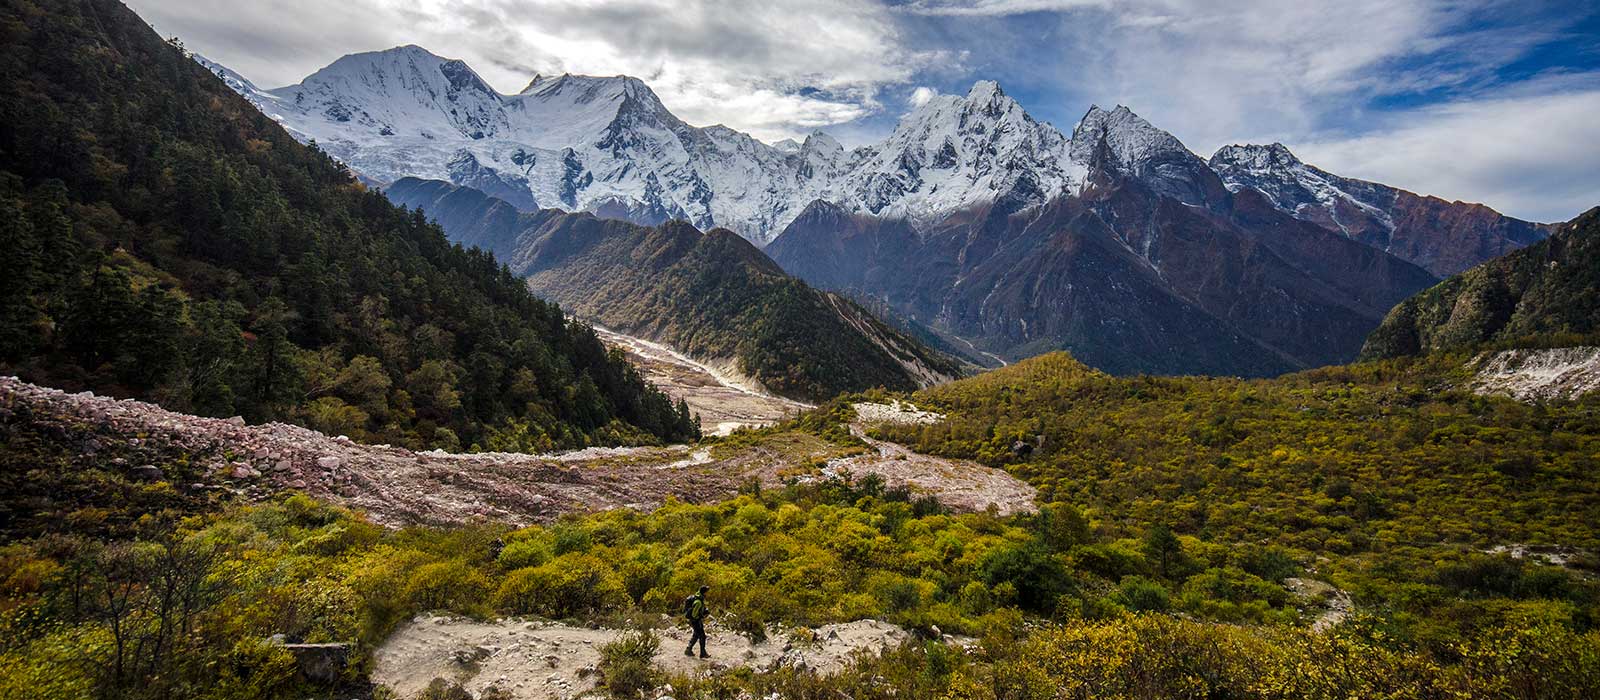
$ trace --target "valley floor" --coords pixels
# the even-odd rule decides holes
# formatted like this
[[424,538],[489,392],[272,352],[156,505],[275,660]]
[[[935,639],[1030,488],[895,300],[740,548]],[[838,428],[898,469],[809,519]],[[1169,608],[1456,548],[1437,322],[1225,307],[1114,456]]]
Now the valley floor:
[[[1004,472],[966,460],[929,457],[877,443],[878,456],[863,456],[861,447],[845,447],[801,431],[781,431],[719,445],[588,449],[554,454],[418,452],[388,445],[368,445],[287,424],[246,425],[242,420],[205,418],[168,411],[153,404],[49,389],[8,377],[0,379],[0,424],[15,434],[71,435],[81,459],[112,464],[131,480],[168,481],[187,493],[224,489],[251,500],[265,500],[289,489],[365,512],[374,522],[391,527],[496,521],[518,526],[552,521],[563,514],[625,508],[651,510],[672,499],[700,504],[734,497],[748,483],[779,487],[786,479],[827,477],[820,465],[832,464],[856,478],[879,472],[886,487],[908,486],[914,494],[933,495],[954,510],[982,511],[992,503],[1003,513],[1032,508],[1035,489]],[[191,484],[152,465],[182,456],[203,474]]]
[[758,427],[772,424],[812,406],[767,393],[755,383],[694,360],[664,345],[595,326],[595,330],[608,345],[622,349],[648,380],[674,399],[683,399],[700,418],[706,435],[726,435],[740,427]]

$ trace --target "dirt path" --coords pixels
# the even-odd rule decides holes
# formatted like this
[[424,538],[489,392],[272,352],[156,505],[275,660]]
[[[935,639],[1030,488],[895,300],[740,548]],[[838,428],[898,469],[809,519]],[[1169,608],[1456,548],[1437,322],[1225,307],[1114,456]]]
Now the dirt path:
[[[414,698],[436,677],[459,683],[476,697],[493,685],[510,692],[515,699],[556,700],[574,697],[595,688],[601,647],[624,633],[620,630],[582,628],[551,623],[510,619],[488,622],[445,617],[421,616],[401,626],[376,652],[372,680],[391,689],[402,699]],[[811,634],[774,631],[765,642],[756,644],[712,624],[708,628],[710,660],[688,657],[681,652],[688,640],[688,629],[674,626],[656,631],[661,641],[653,663],[659,669],[682,673],[743,667],[766,671],[784,666],[810,669],[823,674],[838,672],[855,653],[876,653],[912,638],[910,634],[897,626],[872,619],[820,627]],[[964,643],[970,640],[951,638],[952,643]]]
[[1005,367],[1010,364],[998,355],[982,350],[969,340],[963,337],[951,334],[950,337],[954,338],[960,341],[973,351],[989,358],[999,363],[999,367]]
[[595,330],[606,343],[624,350],[649,381],[675,399],[682,398],[701,419],[705,432],[710,435],[726,435],[739,426],[759,427],[772,424],[812,406],[772,395],[753,382],[734,376],[730,373],[694,360],[664,345],[595,326]]
[[943,458],[917,453],[900,444],[875,439],[867,436],[866,427],[876,423],[930,423],[942,420],[943,416],[897,401],[892,404],[859,403],[854,405],[858,418],[849,427],[850,433],[867,444],[873,451],[859,455],[836,458],[828,461],[822,471],[823,476],[846,476],[858,479],[870,473],[879,474],[889,486],[906,485],[915,493],[936,495],[945,506],[958,511],[981,511],[993,506],[1000,515],[1036,511],[1037,489],[1005,472],[966,460]]

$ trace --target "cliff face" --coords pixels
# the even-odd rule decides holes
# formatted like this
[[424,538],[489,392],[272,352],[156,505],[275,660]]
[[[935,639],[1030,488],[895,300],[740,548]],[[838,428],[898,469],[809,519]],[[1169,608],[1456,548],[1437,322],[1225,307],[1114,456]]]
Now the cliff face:
[[[1255,189],[1229,193],[1209,170],[1188,168],[1143,171],[1119,165],[1108,141],[1090,175],[1092,184],[1081,195],[1059,197],[1040,207],[1005,201],[960,212],[931,227],[913,231],[907,224],[849,215],[825,204],[813,204],[767,250],[786,269],[818,285],[871,298],[916,321],[1012,360],[1061,348],[1097,368],[1117,373],[1267,375],[1350,360],[1391,305],[1435,281],[1429,273],[1382,251],[1280,211]],[[1168,192],[1198,199],[1186,203]]]

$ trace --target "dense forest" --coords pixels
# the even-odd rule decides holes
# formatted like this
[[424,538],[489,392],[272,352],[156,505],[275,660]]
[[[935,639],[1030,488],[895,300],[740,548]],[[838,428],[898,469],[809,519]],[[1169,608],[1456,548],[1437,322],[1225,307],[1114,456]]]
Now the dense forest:
[[520,443],[548,447],[682,440],[698,432],[688,411],[651,387],[587,328],[567,322],[559,308],[536,299],[489,254],[452,245],[437,227],[364,188],[348,171],[314,147],[303,146],[117,2],[5,0],[0,11],[0,244],[7,252],[7,271],[0,279],[0,370],[48,385],[153,399],[174,410],[257,421],[286,420],[357,439],[450,450],[496,446],[500,433],[538,436]]
[[1395,307],[1368,338],[1362,352],[1363,359],[1377,359],[1452,350],[1464,350],[1486,345],[1499,347],[1561,345],[1600,342],[1600,208],[1590,210],[1569,223],[1557,225],[1551,237],[1468,270],[1410,298]]
[[702,360],[735,362],[739,371],[762,382],[774,394],[818,402],[843,393],[879,387],[907,391],[965,373],[963,364],[890,326],[844,296],[818,291],[788,274],[746,240],[727,230],[703,232],[680,220],[653,227],[552,210],[524,213],[478,191],[441,182],[404,178],[385,190],[394,201],[425,210],[457,238],[495,251],[543,297],[558,302],[581,317],[623,332],[663,342]]

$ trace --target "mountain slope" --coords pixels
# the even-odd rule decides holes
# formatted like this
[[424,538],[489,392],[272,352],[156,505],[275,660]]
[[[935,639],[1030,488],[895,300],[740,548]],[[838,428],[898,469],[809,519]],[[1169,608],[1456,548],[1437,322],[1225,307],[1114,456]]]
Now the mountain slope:
[[604,347],[589,328],[567,323],[559,308],[536,299],[487,255],[451,245],[439,229],[366,190],[331,158],[302,145],[118,3],[110,1],[4,0],[0,39],[0,234],[10,265],[0,284],[0,370],[54,386],[153,399],[174,410],[258,420],[291,420],[336,434],[417,447],[491,445],[502,428],[531,434],[539,446],[682,439],[694,434],[693,421]]
[[1366,341],[1361,357],[1375,359],[1471,348],[1483,344],[1570,344],[1584,340],[1592,342],[1600,331],[1600,207],[1562,225],[1547,239],[1454,276],[1396,306]]
[[1421,266],[1439,276],[1447,276],[1546,238],[1552,227],[1503,216],[1485,206],[1426,197],[1377,183],[1341,177],[1302,162],[1282,144],[1230,146],[1218,150],[1208,162],[1232,191],[1251,187],[1265,194],[1278,208],[1301,219],[1317,223]]
[[670,113],[644,83],[632,77],[538,76],[517,95],[496,94],[461,62],[439,57],[413,46],[343,57],[293,86],[264,91],[226,68],[201,58],[202,63],[299,138],[316,142],[367,178],[385,185],[408,175],[476,187],[526,210],[541,206],[590,211],[649,225],[680,217],[701,228],[726,227],[761,245],[769,241],[811,201],[822,198],[857,212],[929,220],[1000,197],[1022,195],[1039,202],[1082,181],[1083,164],[1072,161],[1067,137],[1050,125],[1036,122],[992,81],[978,81],[966,96],[940,95],[910,114],[884,142],[848,151],[826,133],[814,133],[801,144],[768,145],[724,126],[692,127]]
[[766,249],[782,266],[817,285],[883,301],[907,316],[1012,359],[1065,348],[1092,365],[1116,373],[1264,375],[1349,360],[1390,306],[1435,281],[1427,272],[1382,252],[1283,213],[1253,189],[1230,193],[1218,177],[1175,139],[1124,109],[1093,109],[1073,137],[1088,165],[1084,187],[1075,195],[1060,195],[1040,207],[1025,197],[1003,198],[923,227],[854,215],[826,203],[814,203]]
[[1124,107],[1090,109],[1069,135],[1034,119],[993,81],[979,81],[964,95],[937,95],[905,116],[884,140],[847,151],[825,133],[769,146],[723,126],[695,128],[674,117],[643,82],[631,77],[537,76],[515,96],[489,89],[463,62],[438,57],[414,45],[343,57],[294,86],[264,91],[223,66],[196,58],[302,139],[313,139],[366,177],[383,184],[407,176],[446,180],[482,190],[528,211],[541,206],[588,211],[651,225],[681,217],[701,228],[726,227],[763,246],[770,241],[811,202],[820,199],[857,213],[931,223],[959,211],[1011,196],[1037,204],[1081,187],[1102,133],[1123,174],[1145,179],[1157,192],[1191,203],[1216,195],[1193,189],[1210,184],[1194,174],[1214,168],[1231,188],[1260,187],[1284,211],[1350,235],[1444,276],[1539,239],[1546,233],[1540,226],[1504,217],[1483,206],[1449,202],[1327,173],[1299,162],[1281,146],[1227,146],[1206,162]]
[[[270,113],[381,184],[413,174],[475,187],[528,211],[531,203],[654,225],[677,217],[705,230],[726,227],[762,246],[791,273],[818,287],[842,292],[944,333],[955,346],[1014,358],[1065,347],[1099,367],[1120,372],[1268,374],[1352,359],[1389,306],[1451,273],[1541,239],[1547,227],[1506,217],[1482,206],[1450,202],[1334,175],[1301,163],[1282,146],[1229,146],[1207,161],[1124,106],[1089,109],[1068,134],[1033,118],[992,81],[978,81],[965,95],[938,95],[904,116],[885,139],[847,151],[824,133],[770,147],[723,126],[695,128],[671,115],[643,82],[630,78],[540,77],[515,96],[488,91],[459,64],[412,47],[344,58],[298,85],[263,93],[220,67],[212,67]],[[1078,200],[1082,206],[1049,207],[1058,200]],[[1050,220],[1027,219],[1048,209]]]
[[613,330],[655,340],[757,381],[773,392],[796,398],[816,400],[873,387],[917,388],[949,379],[963,373],[959,364],[889,327],[844,297],[817,291],[788,275],[749,242],[724,229],[702,233],[681,220],[652,227],[551,210],[529,213],[512,212],[509,205],[468,188],[408,178],[396,182],[386,191],[392,200],[424,211],[460,241],[482,246],[503,260],[539,294]]

